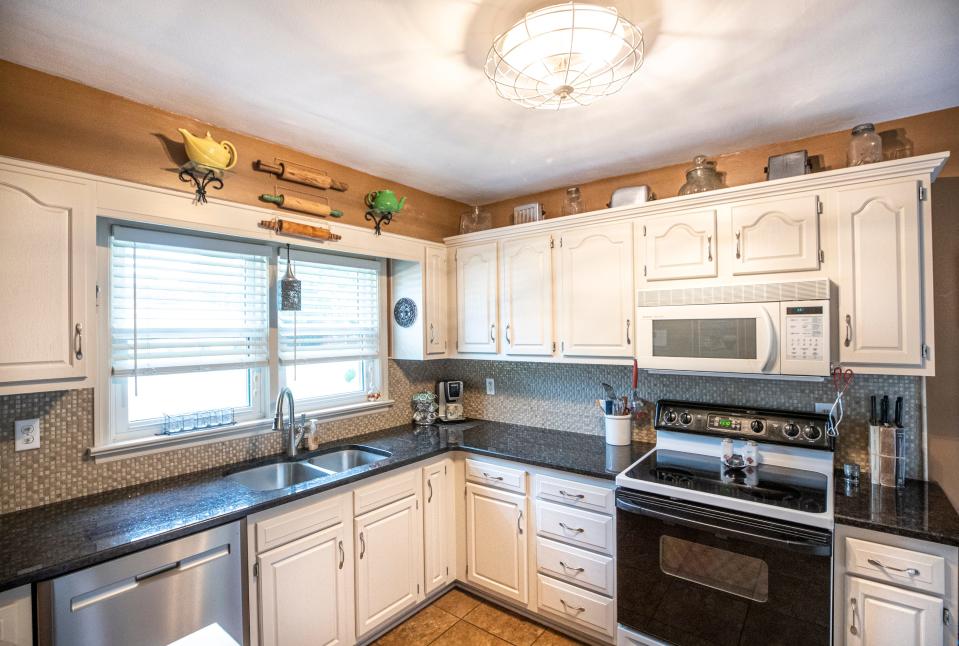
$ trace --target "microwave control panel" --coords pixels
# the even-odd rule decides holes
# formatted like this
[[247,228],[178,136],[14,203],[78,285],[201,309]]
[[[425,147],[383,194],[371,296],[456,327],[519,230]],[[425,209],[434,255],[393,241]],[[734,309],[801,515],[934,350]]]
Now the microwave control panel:
[[804,302],[781,302],[781,370],[782,374],[825,375],[829,374],[831,353],[829,301],[808,301]]

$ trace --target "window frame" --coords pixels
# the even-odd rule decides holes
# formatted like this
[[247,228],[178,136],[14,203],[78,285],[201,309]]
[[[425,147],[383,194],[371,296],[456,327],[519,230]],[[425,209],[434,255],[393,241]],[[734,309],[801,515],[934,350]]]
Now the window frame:
[[[97,217],[97,276],[96,321],[97,333],[94,443],[89,452],[97,460],[110,460],[220,441],[225,437],[233,439],[272,431],[273,406],[283,382],[283,370],[279,360],[279,335],[277,290],[279,259],[286,245],[252,239],[226,236],[206,231],[140,223],[104,217]],[[111,302],[110,298],[111,252],[111,231],[113,225],[140,229],[161,239],[171,233],[198,239],[214,240],[217,245],[258,246],[267,249],[269,289],[269,358],[267,366],[252,369],[257,373],[259,383],[252,407],[237,411],[237,424],[165,435],[159,433],[160,424],[145,425],[136,431],[129,431],[127,417],[121,426],[115,422],[127,413],[125,403],[114,383],[111,367]],[[362,396],[296,399],[297,413],[323,420],[334,419],[372,413],[391,406],[388,379],[388,326],[387,262],[385,258],[374,258],[299,247],[294,250],[294,266],[299,255],[307,255],[338,264],[359,264],[376,267],[377,273],[379,337],[378,355],[372,359],[380,386],[381,399],[373,402],[366,401],[365,390]]]

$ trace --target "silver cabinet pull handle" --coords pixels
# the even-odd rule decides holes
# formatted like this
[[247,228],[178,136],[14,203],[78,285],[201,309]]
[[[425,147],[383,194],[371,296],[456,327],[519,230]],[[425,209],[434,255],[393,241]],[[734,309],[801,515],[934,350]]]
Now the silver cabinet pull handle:
[[918,576],[920,573],[918,569],[914,568],[901,568],[885,565],[877,560],[871,558],[866,561],[871,565],[886,570],[905,573],[911,576]]
[[492,480],[503,481],[504,479],[503,477],[497,476],[493,476],[487,473],[488,472],[483,472],[483,476],[487,478]]
[[509,337],[510,324],[507,324],[505,330],[505,339],[507,343],[511,345],[510,335]]
[[521,524],[524,514],[523,510],[519,510],[519,514],[517,520],[517,526],[518,534],[521,535],[524,533]]
[[339,565],[339,569],[343,569],[345,561],[345,553],[342,540],[338,542],[338,547],[340,556]]
[[741,231],[736,232],[736,251],[735,255],[737,259],[741,259],[741,250],[740,245],[741,235]]
[[578,613],[587,610],[583,607],[573,606],[569,604],[564,600],[560,599],[561,602],[564,608],[567,612],[571,610]]
[[707,236],[707,250],[708,256],[707,260],[711,262],[712,260],[713,262],[713,257],[711,249],[711,246],[712,236]]
[[846,332],[844,344],[848,348],[851,344],[851,337],[852,333],[851,322],[851,315],[848,314],[845,316]]
[[434,324],[430,322],[430,343],[434,343],[435,341],[434,328]]
[[83,356],[82,343],[82,326],[80,323],[76,323],[75,328],[75,356],[77,360],[82,360]]
[[850,598],[851,611],[852,615],[851,618],[850,633],[853,635],[858,635],[858,629],[856,625],[857,617],[857,601],[855,597]]
[[585,571],[585,569],[581,567],[571,567],[561,560],[559,563],[565,570],[574,572],[581,573]]
[[630,333],[630,326],[631,322],[629,318],[626,321],[626,341],[627,345],[631,344]]
[[490,338],[491,342],[495,342],[495,338],[494,334],[495,324],[491,324],[490,327]]
[[432,486],[431,481],[427,480],[428,494],[428,495],[427,503],[430,503],[433,495],[433,490]]
[[565,497],[573,499],[581,500],[585,498],[585,494],[571,494],[563,490],[559,490],[559,493]]
[[576,528],[570,527],[565,524],[561,522],[559,524],[564,530],[576,533],[582,533],[586,530],[583,528]]
[[364,534],[360,531],[359,537],[360,541],[361,549],[359,557],[361,559],[364,557],[366,549]]

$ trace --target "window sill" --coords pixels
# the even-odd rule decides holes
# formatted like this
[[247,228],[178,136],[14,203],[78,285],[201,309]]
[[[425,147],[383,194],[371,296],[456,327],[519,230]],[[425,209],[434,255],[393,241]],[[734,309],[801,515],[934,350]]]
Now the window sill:
[[[242,422],[229,426],[196,431],[169,436],[157,435],[118,442],[112,444],[88,448],[88,454],[97,462],[105,462],[230,440],[249,437],[266,432],[272,432],[273,417]],[[309,411],[297,411],[297,416],[304,413],[308,419],[316,419],[322,422],[370,414],[392,407],[395,402],[389,399],[372,402],[363,402]]]

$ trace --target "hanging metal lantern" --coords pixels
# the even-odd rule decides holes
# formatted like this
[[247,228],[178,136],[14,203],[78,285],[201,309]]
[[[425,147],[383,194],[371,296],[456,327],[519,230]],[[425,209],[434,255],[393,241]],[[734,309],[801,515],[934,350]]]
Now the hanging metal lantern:
[[302,306],[301,299],[301,281],[294,276],[293,269],[293,265],[290,256],[290,246],[288,243],[287,248],[287,265],[285,274],[280,283],[281,310],[286,311],[300,311]]

